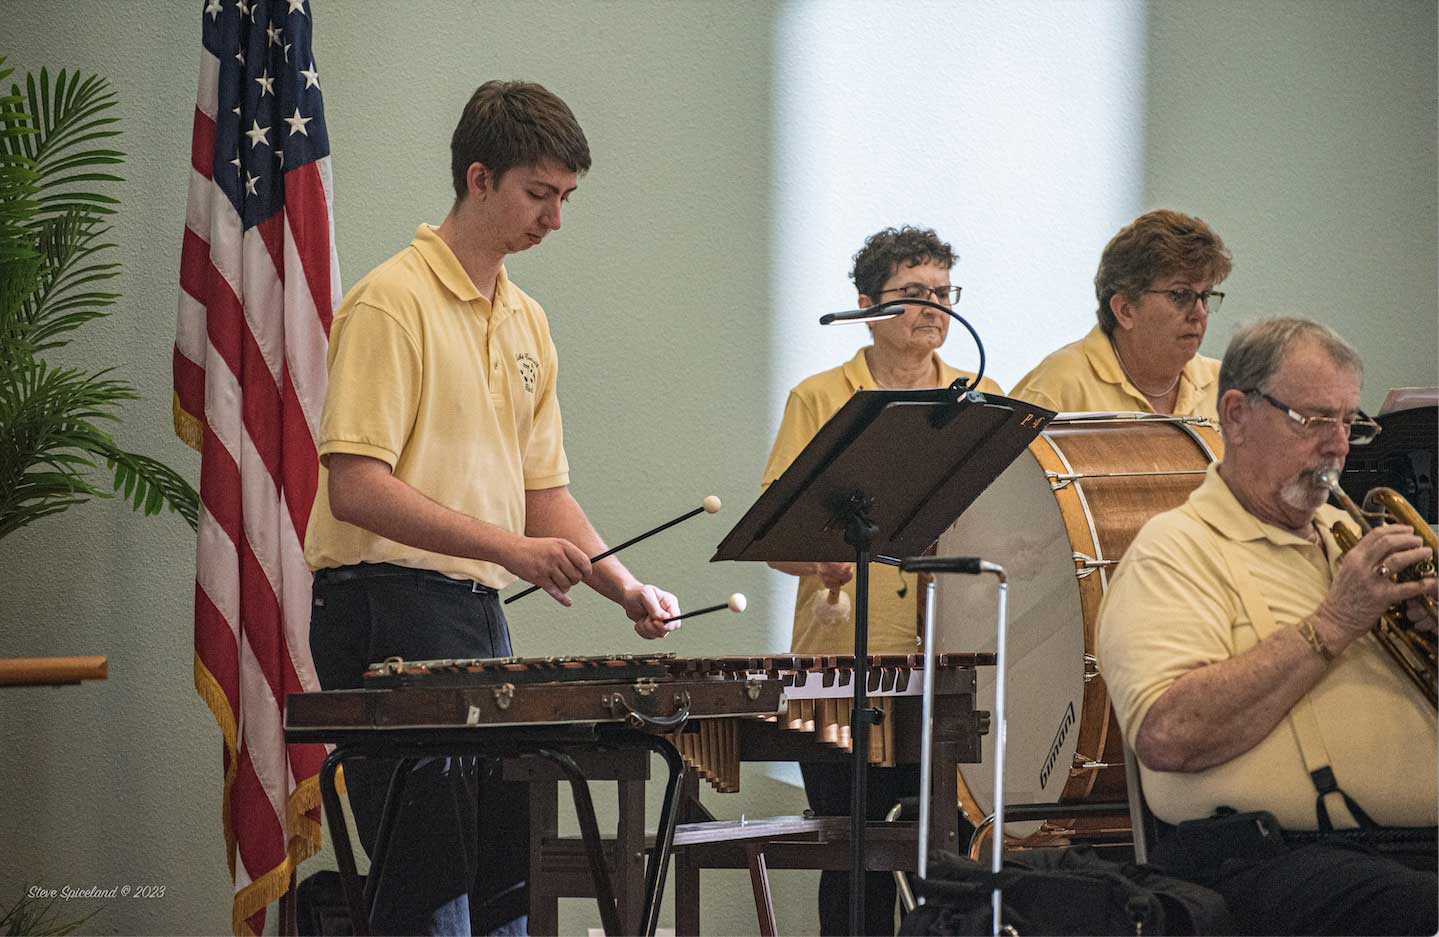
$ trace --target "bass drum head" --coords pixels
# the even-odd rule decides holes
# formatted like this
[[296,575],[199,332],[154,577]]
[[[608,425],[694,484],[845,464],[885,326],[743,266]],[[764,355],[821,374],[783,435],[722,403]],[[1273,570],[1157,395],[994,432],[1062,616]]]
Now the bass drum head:
[[[1073,553],[1062,515],[1040,463],[1031,450],[1024,451],[937,541],[938,556],[978,556],[1004,566],[1009,581],[1007,643],[1007,731],[1004,773],[1006,804],[1057,802],[1070,775],[1082,711],[1085,628]],[[997,642],[997,580],[992,576],[936,576],[936,643],[938,652],[995,652]],[[978,825],[994,808],[994,742],[1000,726],[992,720],[990,732],[982,737],[982,763],[960,766],[960,807],[972,824]],[[995,668],[978,668],[976,708],[987,709],[995,720]],[[1024,837],[1040,828],[1040,822],[1010,822],[1003,827],[1007,836]],[[1042,436],[1031,445],[1047,445]]]

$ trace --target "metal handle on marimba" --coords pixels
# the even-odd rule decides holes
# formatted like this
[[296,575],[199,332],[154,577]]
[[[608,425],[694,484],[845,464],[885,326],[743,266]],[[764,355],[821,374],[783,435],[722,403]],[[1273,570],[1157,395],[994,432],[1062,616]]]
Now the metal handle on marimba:
[[633,708],[621,693],[615,693],[609,698],[609,705],[612,711],[621,709],[625,711],[627,720],[633,728],[645,731],[664,733],[676,731],[683,727],[689,719],[691,702],[689,694],[685,691],[678,694],[677,699],[680,708],[674,715],[663,717],[647,715]]

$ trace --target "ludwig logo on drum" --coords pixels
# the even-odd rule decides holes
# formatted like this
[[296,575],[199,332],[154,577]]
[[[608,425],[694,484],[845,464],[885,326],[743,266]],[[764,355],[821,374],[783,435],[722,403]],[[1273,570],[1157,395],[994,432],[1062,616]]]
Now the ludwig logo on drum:
[[1049,777],[1061,752],[1063,744],[1068,732],[1075,722],[1075,713],[1073,701],[1069,701],[1065,713],[1057,730],[1048,755],[1039,776],[1040,785],[1041,789],[1045,787]]

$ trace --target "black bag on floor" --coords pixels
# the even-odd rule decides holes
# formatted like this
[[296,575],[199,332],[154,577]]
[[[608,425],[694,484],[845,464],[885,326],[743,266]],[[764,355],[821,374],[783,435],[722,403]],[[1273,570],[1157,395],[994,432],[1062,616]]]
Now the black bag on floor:
[[[1087,846],[1026,850],[1007,857],[997,879],[1002,891],[1002,924],[1007,935],[1185,935],[1230,933],[1229,915],[1222,896],[1210,889],[1161,874],[1147,866],[1117,863],[1099,857]],[[991,894],[997,880],[988,867],[951,853],[937,852],[928,868],[929,877],[918,881],[914,890],[927,901],[904,918],[900,933],[910,935],[991,935]]]
[[[349,937],[354,933],[339,874],[336,870],[320,870],[300,881],[296,891],[297,930],[300,937]],[[363,876],[359,879],[363,886]]]

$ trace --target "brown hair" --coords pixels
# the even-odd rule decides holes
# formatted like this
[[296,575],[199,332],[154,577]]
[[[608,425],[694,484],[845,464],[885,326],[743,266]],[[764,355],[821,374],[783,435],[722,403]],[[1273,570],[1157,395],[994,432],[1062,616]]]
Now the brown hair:
[[590,168],[591,159],[587,140],[572,111],[561,99],[538,84],[519,81],[489,81],[479,87],[466,104],[451,140],[452,179],[457,198],[463,199],[467,191],[466,174],[473,163],[480,162],[492,172],[496,183],[511,167],[532,165],[548,160],[564,165],[571,171],[582,174]]
[[1137,302],[1141,293],[1158,279],[1182,273],[1217,285],[1232,271],[1232,256],[1217,233],[1201,219],[1170,210],[1160,209],[1140,216],[1114,236],[1105,248],[1094,281],[1098,307],[1098,321],[1105,334],[1112,334],[1117,323],[1109,302],[1114,295],[1121,294]]
[[900,228],[886,228],[870,236],[854,257],[850,277],[859,293],[877,301],[883,285],[901,264],[912,267],[931,262],[951,269],[957,258],[951,246],[940,239],[934,230],[904,226]]

